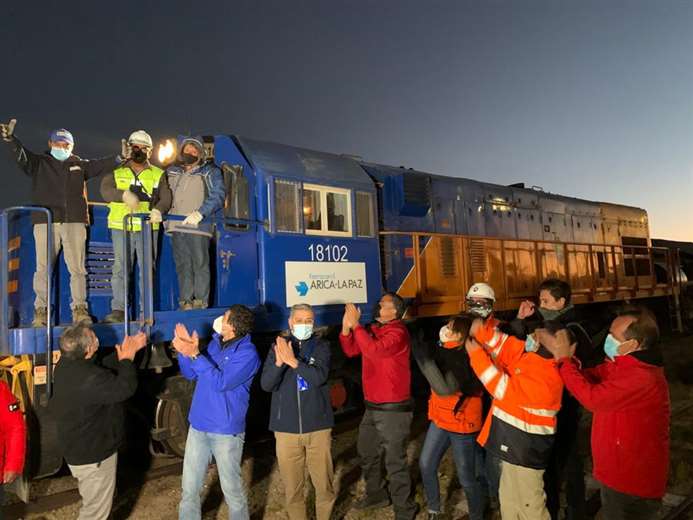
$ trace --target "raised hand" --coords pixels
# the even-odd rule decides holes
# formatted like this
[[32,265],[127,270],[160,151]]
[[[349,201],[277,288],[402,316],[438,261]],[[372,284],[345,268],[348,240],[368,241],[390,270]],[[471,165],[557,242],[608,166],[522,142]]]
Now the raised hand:
[[175,334],[172,343],[175,350],[188,358],[199,354],[199,337],[196,331],[193,331],[192,336],[188,331],[184,324],[178,323],[175,328]]
[[0,123],[0,136],[3,140],[7,141],[11,141],[17,120],[12,118],[7,124]]
[[143,331],[134,336],[125,336],[125,337],[121,345],[116,345],[116,351],[118,360],[128,360],[133,361],[137,352],[146,346],[147,342],[147,337]]
[[534,314],[536,306],[534,303],[528,300],[524,300],[520,305],[517,316],[518,319],[524,319]]

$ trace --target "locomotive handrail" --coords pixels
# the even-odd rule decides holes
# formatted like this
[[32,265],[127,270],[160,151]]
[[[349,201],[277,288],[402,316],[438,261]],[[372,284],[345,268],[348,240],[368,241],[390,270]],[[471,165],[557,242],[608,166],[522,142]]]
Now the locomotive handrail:
[[130,335],[129,300],[130,253],[130,243],[129,236],[132,231],[131,221],[136,218],[140,219],[141,230],[139,239],[142,240],[142,258],[138,258],[140,265],[140,282],[142,289],[143,301],[141,302],[145,327],[149,328],[153,323],[153,297],[152,293],[153,273],[152,227],[149,213],[134,213],[125,215],[123,222],[123,253],[125,265],[123,272],[124,296],[124,336]]
[[[52,302],[51,283],[53,267],[52,257],[53,243],[52,216],[49,209],[37,206],[14,206],[1,210],[0,215],[0,243],[2,247],[0,253],[0,285],[3,289],[3,293],[0,299],[0,344],[4,350],[9,350],[9,294],[8,290],[9,278],[9,249],[8,245],[9,235],[9,215],[19,211],[44,213],[46,217],[46,270],[46,355],[46,394],[49,399],[52,394],[52,314],[51,306]],[[44,405],[48,404],[48,398]]]

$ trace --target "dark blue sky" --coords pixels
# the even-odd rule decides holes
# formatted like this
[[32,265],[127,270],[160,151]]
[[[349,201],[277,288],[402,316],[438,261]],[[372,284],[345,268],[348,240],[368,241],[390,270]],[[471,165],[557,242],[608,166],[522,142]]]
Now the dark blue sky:
[[[233,133],[328,151],[361,155],[367,160],[505,184],[522,181],[558,193],[639,206],[649,210],[652,236],[693,240],[690,216],[685,211],[692,199],[693,126],[693,2],[675,1],[448,1],[282,1],[156,2],[121,0],[117,2],[6,2],[0,21],[0,118],[18,117],[17,134],[30,146],[41,149],[51,127],[66,126],[77,138],[76,153],[86,157],[116,152],[120,138],[141,127],[158,139],[186,131]],[[19,203],[28,198],[28,184],[2,153],[0,169],[6,189],[0,190],[0,205]]]

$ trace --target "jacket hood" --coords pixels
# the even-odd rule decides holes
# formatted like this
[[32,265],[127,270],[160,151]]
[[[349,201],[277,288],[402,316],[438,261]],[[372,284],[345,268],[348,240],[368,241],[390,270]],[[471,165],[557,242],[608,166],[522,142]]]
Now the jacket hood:
[[200,154],[200,164],[204,163],[206,159],[205,147],[202,138],[199,136],[190,136],[183,139],[180,145],[179,151],[179,158],[185,146],[189,144],[195,146]]

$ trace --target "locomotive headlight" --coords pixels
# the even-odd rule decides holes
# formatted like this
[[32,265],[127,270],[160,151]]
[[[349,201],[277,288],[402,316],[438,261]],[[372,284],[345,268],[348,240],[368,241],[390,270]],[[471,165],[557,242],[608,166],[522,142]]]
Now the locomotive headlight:
[[176,147],[174,142],[172,139],[168,139],[163,143],[159,144],[158,155],[158,159],[160,164],[165,165],[171,162],[175,158],[176,152]]

